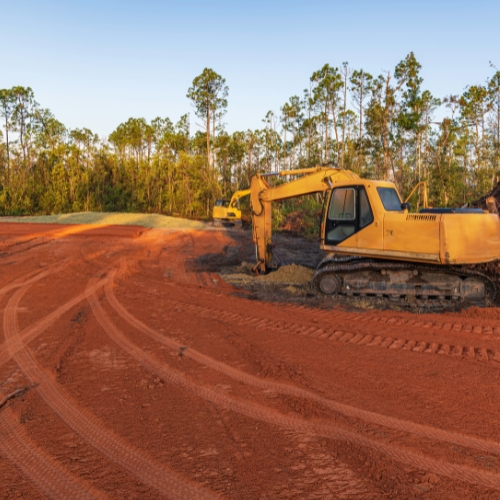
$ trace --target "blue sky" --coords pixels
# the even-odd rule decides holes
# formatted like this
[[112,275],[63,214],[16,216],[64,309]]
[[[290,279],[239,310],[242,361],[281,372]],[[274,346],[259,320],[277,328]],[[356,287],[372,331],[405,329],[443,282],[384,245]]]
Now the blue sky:
[[0,54],[0,89],[17,85],[30,86],[42,107],[49,108],[68,128],[87,127],[102,136],[108,135],[122,122],[133,116],[151,120],[157,116],[168,117],[175,121],[184,113],[191,112],[192,131],[196,121],[186,93],[194,77],[209,66],[225,78],[229,88],[229,105],[225,121],[228,132],[259,128],[268,109],[276,112],[294,94],[301,95],[312,73],[326,63],[339,67],[346,60],[352,68],[365,70],[375,75],[391,70],[412,50],[422,65],[423,86],[438,97],[462,93],[466,85],[483,83],[495,71],[488,66],[491,59],[500,70],[500,2],[491,0],[419,1],[313,0],[307,1],[200,1],[60,0],[0,0],[2,47]]

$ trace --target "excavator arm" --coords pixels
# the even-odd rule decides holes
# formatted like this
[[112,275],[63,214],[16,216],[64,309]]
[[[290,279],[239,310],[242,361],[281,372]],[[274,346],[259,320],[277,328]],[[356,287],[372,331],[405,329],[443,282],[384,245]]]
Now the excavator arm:
[[233,195],[231,199],[229,204],[229,208],[233,208],[236,204],[239,199],[246,196],[250,194],[250,189],[248,189],[244,190],[236,191]]
[[[253,238],[256,248],[257,263],[254,269],[260,273],[265,273],[271,266],[273,254],[272,247],[271,203],[274,201],[287,199],[313,193],[324,192],[330,189],[338,182],[355,181],[360,179],[354,172],[333,168],[318,167],[308,169],[285,171],[269,174],[258,174],[252,178],[250,189],[250,198],[252,210],[252,224]],[[301,176],[285,183],[272,188],[264,178],[270,175],[285,176]]]

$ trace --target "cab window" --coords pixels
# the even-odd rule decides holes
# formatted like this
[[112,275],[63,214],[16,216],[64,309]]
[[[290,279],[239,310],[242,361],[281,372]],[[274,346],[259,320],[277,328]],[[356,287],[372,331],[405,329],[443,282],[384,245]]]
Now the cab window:
[[390,188],[378,187],[377,190],[385,210],[390,211],[402,211],[401,205],[401,201],[397,192],[394,188]]
[[335,190],[332,194],[328,216],[330,220],[355,220],[355,190],[352,188],[341,188]]
[[356,232],[356,188],[336,188],[331,195],[327,219],[325,240],[329,244],[337,244],[351,236]]
[[369,202],[365,189],[362,186],[359,190],[360,213],[359,222],[359,228],[361,229],[367,226],[372,223],[374,219]]
[[363,186],[352,186],[354,187],[337,188],[332,192],[328,209],[325,228],[325,243],[329,245],[336,245],[340,243],[353,235],[373,222],[374,218],[367,193]]

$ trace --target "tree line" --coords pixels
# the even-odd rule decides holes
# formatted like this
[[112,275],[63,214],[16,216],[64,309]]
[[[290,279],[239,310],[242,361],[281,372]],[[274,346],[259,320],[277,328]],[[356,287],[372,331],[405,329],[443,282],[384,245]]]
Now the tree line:
[[[436,97],[422,86],[421,66],[412,52],[393,69],[375,77],[362,69],[354,69],[346,61],[337,67],[327,64],[313,73],[302,93],[291,97],[277,110],[267,112],[260,129],[227,133],[223,119],[227,110],[229,90],[224,77],[206,67],[187,91],[195,115],[202,123],[201,129],[192,133],[189,112],[174,123],[168,118],[156,118],[150,122],[142,118],[132,118],[121,124],[104,140],[88,129],[67,129],[51,112],[37,104],[32,88],[19,86],[0,90],[0,214],[44,214],[80,211],[128,211],[151,212],[190,217],[209,217],[215,198],[230,196],[235,190],[246,188],[255,173],[333,164],[351,170],[366,178],[393,180],[403,194],[407,194],[418,181],[426,181],[429,187],[430,203],[435,206],[461,206],[492,188],[500,174],[500,71],[492,65],[492,74],[483,85],[470,85],[459,95]],[[437,109],[446,118],[435,119]]]

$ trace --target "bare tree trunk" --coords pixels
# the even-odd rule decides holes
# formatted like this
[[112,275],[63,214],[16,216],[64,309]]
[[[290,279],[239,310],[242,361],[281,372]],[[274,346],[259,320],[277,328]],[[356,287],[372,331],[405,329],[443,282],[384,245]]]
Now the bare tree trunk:
[[344,88],[343,95],[344,99],[343,104],[343,115],[342,138],[342,145],[341,164],[341,168],[344,169],[345,146],[345,130],[346,126],[345,122],[346,118],[347,100],[347,81],[349,74],[350,76],[350,71],[346,63],[344,63]]
[[329,160],[329,133],[328,135],[329,129],[329,122],[328,109],[325,105],[325,156],[324,163],[327,163]]
[[500,165],[500,90],[499,93],[497,97],[497,111],[496,122],[497,120],[496,129],[496,164],[497,170],[499,169]]
[[[207,166],[210,166],[210,103],[207,99],[206,106],[206,129],[207,149]],[[207,94],[208,92],[208,84],[207,86]]]
[[22,149],[23,155],[23,162],[27,161],[26,160],[26,152],[24,140],[24,116],[21,120],[20,127],[20,141]]
[[476,155],[477,167],[478,171],[480,168],[480,156],[479,137],[479,122],[477,118],[476,117],[475,126],[476,130],[475,143]]
[[275,170],[278,171],[279,169],[279,156],[278,139],[278,135],[276,131],[277,123],[277,119],[276,121],[273,115],[272,119],[272,123],[274,142],[275,162]]
[[[212,137],[215,137],[216,123],[216,113],[215,109],[212,113]],[[215,163],[214,149],[212,148],[211,152],[212,156],[211,161],[212,159],[212,166],[216,164]]]
[[5,120],[6,141],[7,165],[7,187],[10,187],[10,157],[9,136],[9,127],[7,114],[6,113]]
[[485,112],[483,108],[481,108],[481,156],[481,163],[482,165],[482,160],[485,149],[484,145],[485,135],[485,122],[484,124],[485,116]]
[[[338,149],[339,140],[337,122],[337,116],[335,112],[335,105],[332,101],[331,105],[331,109],[333,120],[333,125],[335,134],[335,138],[337,146],[337,149]],[[337,150],[337,163],[339,163],[339,158],[341,151]]]
[[497,128],[496,133],[497,131],[496,150],[496,161],[497,169],[499,169],[500,167],[500,88],[497,95],[497,114],[496,118],[497,124]]
[[362,76],[360,81],[359,108],[359,148],[357,161],[357,165],[358,175],[361,171],[361,167],[363,152],[363,94],[363,89],[364,91],[363,82],[363,78]]
[[302,141],[300,138],[299,143],[299,152],[298,159],[299,165],[300,165],[302,158]]
[[427,170],[429,151],[429,110],[427,107],[426,111],[425,128],[425,135],[424,156],[424,172],[423,174],[424,180],[427,180]]
[[384,160],[383,164],[384,172],[383,171],[384,181],[387,177],[387,173],[389,169],[388,161],[390,157],[388,144],[389,124],[390,114],[389,109],[390,105],[389,101],[389,95],[390,73],[388,73],[386,81],[385,98],[384,123],[383,121],[383,148]]
[[310,81],[310,87],[308,99],[308,117],[307,138],[307,150],[306,155],[308,166],[310,162],[310,150],[311,144],[310,146],[311,126],[311,100],[312,84]]
[[287,151],[286,134],[286,125],[285,123],[284,132],[284,157],[283,166],[283,170],[286,170]]

